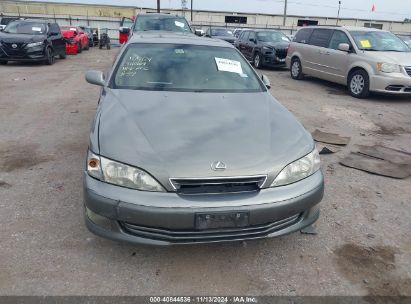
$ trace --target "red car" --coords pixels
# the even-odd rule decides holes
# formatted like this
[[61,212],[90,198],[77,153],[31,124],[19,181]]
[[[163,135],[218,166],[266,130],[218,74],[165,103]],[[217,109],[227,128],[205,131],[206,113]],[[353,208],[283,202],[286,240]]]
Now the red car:
[[87,33],[82,30],[79,26],[61,26],[61,30],[63,35],[66,39],[66,48],[67,54],[74,54],[81,53],[83,49],[88,51],[89,47],[89,43]]

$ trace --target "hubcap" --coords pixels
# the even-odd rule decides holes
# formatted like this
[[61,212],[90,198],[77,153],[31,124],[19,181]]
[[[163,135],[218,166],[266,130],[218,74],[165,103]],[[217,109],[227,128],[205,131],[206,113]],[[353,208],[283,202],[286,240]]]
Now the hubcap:
[[291,71],[293,76],[296,77],[298,76],[300,69],[300,65],[298,61],[294,61],[292,66]]
[[256,67],[260,66],[259,65],[260,59],[259,55],[256,55],[255,57],[255,61],[254,62]]
[[350,85],[351,91],[356,95],[361,94],[362,90],[363,91],[365,84],[365,83],[364,79],[362,75],[356,74],[358,75],[353,76]]

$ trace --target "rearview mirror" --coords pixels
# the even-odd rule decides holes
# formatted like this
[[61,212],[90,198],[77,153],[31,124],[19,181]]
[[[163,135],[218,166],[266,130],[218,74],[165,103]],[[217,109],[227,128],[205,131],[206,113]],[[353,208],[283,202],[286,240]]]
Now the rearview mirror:
[[340,43],[338,46],[338,50],[346,52],[349,52],[350,51],[350,47],[349,44],[345,43]]
[[100,86],[104,86],[105,84],[104,76],[102,72],[100,71],[91,70],[86,72],[85,78],[88,83]]
[[271,87],[270,81],[268,77],[267,76],[263,74],[261,78],[263,82],[267,88],[268,89],[272,88]]

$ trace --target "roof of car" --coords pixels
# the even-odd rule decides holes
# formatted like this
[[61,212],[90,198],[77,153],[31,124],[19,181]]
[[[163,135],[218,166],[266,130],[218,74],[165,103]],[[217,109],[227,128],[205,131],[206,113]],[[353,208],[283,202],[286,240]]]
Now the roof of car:
[[199,37],[191,33],[186,33],[159,31],[147,31],[143,32],[136,32],[131,38],[128,43],[148,43],[171,44],[180,44],[195,45],[206,46],[225,47],[234,48],[233,45],[225,41],[218,39]]
[[348,31],[383,31],[379,29],[365,27],[347,26],[329,25],[315,25],[311,26],[303,27],[302,29],[316,28],[327,29],[344,29]]
[[164,13],[140,13],[136,15],[138,16],[136,17],[141,16],[153,16],[162,17],[160,16],[165,17],[171,17],[169,18],[173,17],[184,18],[184,17],[176,15]]
[[51,23],[51,21],[50,20],[40,19],[19,19],[19,18],[15,20],[12,21],[30,22],[46,23]]

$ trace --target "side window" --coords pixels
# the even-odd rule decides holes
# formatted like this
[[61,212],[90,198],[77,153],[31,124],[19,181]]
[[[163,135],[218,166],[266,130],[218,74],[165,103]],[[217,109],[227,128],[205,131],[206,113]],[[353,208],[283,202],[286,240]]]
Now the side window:
[[251,39],[255,39],[253,40],[256,41],[256,36],[255,32],[250,32],[249,37],[249,39],[247,40],[251,41]]
[[308,43],[310,37],[313,30],[312,29],[306,28],[307,29],[302,29],[298,31],[293,40],[294,42],[301,43]]
[[310,39],[309,44],[312,45],[322,47],[328,47],[330,38],[333,32],[333,30],[329,29],[315,29],[312,34]]
[[245,32],[244,32],[242,41],[243,40],[244,41],[248,41],[249,37],[249,33],[251,32],[247,31]]
[[341,31],[337,30],[335,30],[332,36],[329,44],[329,48],[333,49],[338,50],[338,48],[339,44],[344,43],[349,44],[351,48],[351,43],[349,39],[345,33]]
[[54,23],[55,24],[50,24],[50,33],[59,33],[61,32],[60,30],[60,26],[59,28],[58,24]]

